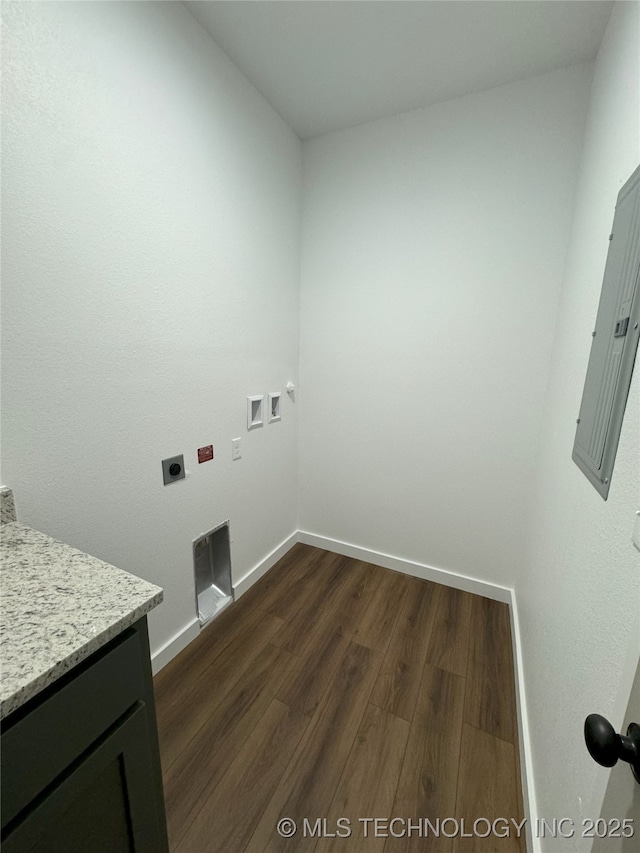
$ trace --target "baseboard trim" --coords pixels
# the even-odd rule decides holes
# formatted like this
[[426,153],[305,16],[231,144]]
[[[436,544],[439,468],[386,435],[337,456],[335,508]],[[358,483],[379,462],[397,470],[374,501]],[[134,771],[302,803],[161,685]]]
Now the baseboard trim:
[[200,631],[199,619],[195,618],[151,655],[152,671],[154,676],[199,635]]
[[274,566],[298,541],[298,532],[296,531],[289,536],[269,554],[252,569],[243,576],[233,587],[234,599],[241,597],[248,589]]
[[489,582],[382,553],[348,543],[304,531],[298,531],[298,541],[329,551],[364,561],[393,570],[499,601],[510,604],[512,590]]
[[516,697],[520,754],[521,781],[526,822],[526,848],[529,853],[541,853],[540,840],[533,831],[538,815],[534,781],[532,770],[532,759],[523,666],[523,660],[517,603],[515,590],[510,590],[511,594],[510,606],[511,630],[515,673]]

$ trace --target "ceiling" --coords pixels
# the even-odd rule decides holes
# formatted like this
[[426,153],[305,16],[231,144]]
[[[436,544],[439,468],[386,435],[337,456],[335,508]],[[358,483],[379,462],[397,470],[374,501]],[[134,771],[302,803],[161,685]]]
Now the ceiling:
[[497,0],[305,0],[202,0],[184,4],[235,64],[302,139],[439,102],[595,58],[613,3],[594,0]]

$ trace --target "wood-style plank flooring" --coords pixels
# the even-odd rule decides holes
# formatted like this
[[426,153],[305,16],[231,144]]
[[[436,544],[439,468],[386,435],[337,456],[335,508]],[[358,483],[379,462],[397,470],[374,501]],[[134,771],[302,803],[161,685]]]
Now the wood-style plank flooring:
[[[154,678],[171,853],[413,853],[481,853],[525,851],[525,838],[511,822],[507,836],[500,821],[488,835],[489,822],[502,818],[523,824],[509,611],[507,605],[299,544],[241,598],[201,633],[200,637]],[[276,829],[281,818],[292,818],[299,828],[292,838],[283,838]]]

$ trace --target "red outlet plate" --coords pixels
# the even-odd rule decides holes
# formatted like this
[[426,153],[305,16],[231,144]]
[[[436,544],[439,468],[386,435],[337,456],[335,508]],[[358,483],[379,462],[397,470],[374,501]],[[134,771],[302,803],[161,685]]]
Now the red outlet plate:
[[208,461],[213,460],[214,456],[214,449],[213,445],[209,445],[198,449],[198,462],[201,463]]

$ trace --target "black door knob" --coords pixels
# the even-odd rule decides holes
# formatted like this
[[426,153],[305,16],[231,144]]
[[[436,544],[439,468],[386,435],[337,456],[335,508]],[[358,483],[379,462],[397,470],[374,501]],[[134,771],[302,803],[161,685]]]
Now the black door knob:
[[613,767],[619,759],[629,763],[636,781],[640,782],[640,726],[632,722],[628,727],[626,736],[616,733],[610,722],[600,714],[591,714],[585,719],[584,730],[585,743],[590,754],[596,762],[605,767]]

